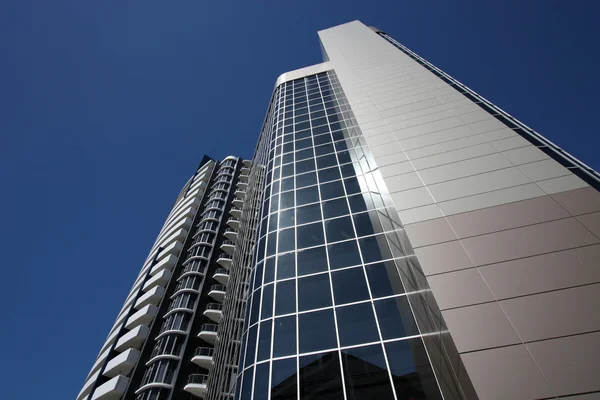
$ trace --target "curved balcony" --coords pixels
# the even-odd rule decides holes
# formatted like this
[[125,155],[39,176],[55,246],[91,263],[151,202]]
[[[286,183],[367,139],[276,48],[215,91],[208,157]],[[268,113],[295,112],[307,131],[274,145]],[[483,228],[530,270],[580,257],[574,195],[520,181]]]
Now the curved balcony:
[[240,224],[240,220],[238,218],[234,217],[230,217],[227,221],[227,225],[232,228],[234,229],[238,229]]
[[236,218],[240,218],[240,217],[242,213],[242,209],[239,207],[232,206],[230,210],[230,215]]
[[247,167],[250,167],[252,164],[252,160],[246,159],[248,160],[242,160],[242,164]]
[[228,254],[233,254],[233,253],[235,249],[235,242],[231,240],[224,240],[219,248]]
[[194,354],[191,361],[202,368],[209,369],[213,361],[213,357],[214,349],[209,347],[200,347],[195,349]]
[[229,272],[227,269],[223,268],[218,268],[215,272],[213,276],[213,280],[214,279],[221,284],[225,285],[228,283],[229,277]]
[[[240,180],[238,181],[236,185],[237,187],[238,188],[242,190],[246,190],[248,184],[247,180],[242,179],[245,177],[240,176]],[[246,176],[245,178],[247,178]]]
[[212,285],[209,291],[208,295],[218,302],[222,303],[225,296],[225,292],[226,288],[224,285],[216,284]]
[[235,171],[233,167],[224,166],[217,171],[217,177],[224,175],[234,176]]
[[104,373],[104,375],[108,377],[113,378],[119,375],[127,375],[133,369],[139,358],[140,354],[138,350],[130,348],[111,359],[107,364]]
[[232,201],[232,205],[237,208],[242,208],[244,203],[244,200],[236,197]]
[[228,175],[223,175],[219,177],[218,177],[216,181],[215,180],[215,184],[222,183],[231,183],[232,177]]
[[244,200],[246,195],[246,191],[238,188],[238,189],[235,190],[234,195],[235,197],[239,199]]
[[208,375],[200,374],[190,374],[184,387],[185,391],[192,394],[197,397],[204,398],[207,390]]
[[238,231],[234,229],[230,228],[226,228],[226,229],[224,232],[224,236],[231,240],[235,240],[236,239],[238,235]]
[[125,392],[127,388],[130,379],[122,375],[118,375],[101,385],[97,387],[91,400],[100,400],[119,399]]
[[249,174],[247,174],[241,173],[238,178],[238,185],[241,182],[247,183],[249,178]]
[[216,340],[217,337],[218,325],[214,324],[205,324],[201,326],[200,331],[198,335],[199,338],[209,343],[214,344]]
[[240,170],[241,175],[249,175],[250,172],[250,168],[246,166],[243,166]]
[[205,274],[206,268],[206,263],[205,265],[193,264],[187,264],[183,269],[181,274],[178,279],[180,279],[188,275],[198,275],[202,276]]
[[221,318],[222,314],[222,308],[223,308],[222,304],[216,303],[208,303],[206,307],[206,309],[203,313],[204,316],[210,319],[215,322],[219,322]]
[[232,263],[232,257],[234,257],[230,254],[225,253],[221,253],[218,257],[217,262],[219,264],[223,267],[226,268],[230,268]]

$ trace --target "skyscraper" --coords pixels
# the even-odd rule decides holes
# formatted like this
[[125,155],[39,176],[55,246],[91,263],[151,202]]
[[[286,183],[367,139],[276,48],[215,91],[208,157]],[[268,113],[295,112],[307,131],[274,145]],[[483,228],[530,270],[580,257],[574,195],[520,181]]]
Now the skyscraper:
[[[494,399],[597,398],[600,394],[600,320],[596,309],[600,301],[600,174],[380,31],[356,21],[318,32],[325,62],[283,74],[276,83],[252,162],[231,158],[218,162],[206,158],[179,197],[98,358],[78,399],[339,399]],[[224,228],[228,212],[237,217]],[[187,279],[194,279],[193,289],[187,292]],[[217,256],[217,247],[229,253]]]

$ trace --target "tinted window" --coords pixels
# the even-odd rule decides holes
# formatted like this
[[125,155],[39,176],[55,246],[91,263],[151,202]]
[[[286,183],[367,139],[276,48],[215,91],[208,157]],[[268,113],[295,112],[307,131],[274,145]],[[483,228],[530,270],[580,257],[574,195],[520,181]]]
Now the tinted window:
[[279,357],[296,353],[296,323],[295,316],[276,318],[274,321],[275,326],[274,331],[273,357]]
[[363,259],[365,263],[373,262],[391,258],[391,254],[384,235],[378,235],[365,238],[359,239],[359,242]]
[[324,200],[340,197],[345,195],[343,186],[340,181],[333,182],[327,183],[320,185],[321,189],[321,195]]
[[324,237],[322,223],[318,222],[313,224],[305,225],[297,227],[297,234],[298,248],[312,247],[319,245],[324,244]]
[[289,280],[277,283],[277,288],[275,309],[276,315],[282,315],[291,313],[295,312],[296,308],[296,284],[295,280]]
[[261,319],[271,318],[273,314],[273,300],[274,286],[275,285],[271,284],[263,287],[262,303],[261,314]]
[[370,265],[365,267],[372,295],[374,298],[387,296],[404,293],[404,289],[399,276],[396,265],[393,261],[379,263]]
[[290,192],[286,192],[281,194],[280,197],[280,202],[279,209],[283,209],[293,207],[294,205],[294,193],[295,192],[291,191]]
[[274,280],[275,270],[275,259],[276,258],[272,257],[265,261],[265,265],[264,282],[262,283],[266,284],[271,282]]
[[297,223],[300,224],[317,221],[321,219],[321,210],[319,204],[314,204],[306,206],[297,208]]
[[268,362],[256,366],[256,370],[254,386],[254,399],[264,399],[268,398],[269,384],[269,372],[270,366]]
[[344,217],[326,221],[325,224],[327,236],[327,241],[330,243],[349,239],[354,237],[354,230],[352,225],[352,221],[350,217]]
[[273,360],[271,386],[271,400],[287,400],[296,399],[297,395],[296,358],[287,359],[274,361]]
[[333,311],[332,309],[328,309],[299,315],[299,347],[300,353],[304,353],[333,348],[337,347],[337,344]]
[[420,334],[415,324],[413,315],[407,300],[406,296],[402,296],[381,300],[375,302],[375,307],[383,339],[390,339],[416,335]]
[[319,272],[326,271],[327,269],[327,258],[326,254],[325,247],[319,247],[315,248],[299,251],[297,256],[298,258],[297,262],[298,268],[298,276],[306,275]]
[[362,267],[357,267],[339,271],[333,271],[331,275],[334,297],[336,305],[350,303],[359,301],[369,299],[369,294]]
[[[362,399],[393,400],[394,397],[381,345],[373,345],[364,347],[342,350],[342,358],[346,391],[348,399]],[[404,399],[405,397],[399,395],[399,398]]]
[[289,229],[281,230],[279,233],[278,252],[286,252],[292,250],[294,250],[295,246],[295,242],[294,227]]
[[289,278],[295,276],[295,253],[289,253],[278,256],[277,267],[277,280]]
[[297,202],[298,205],[302,205],[311,203],[319,201],[319,195],[317,187],[309,187],[307,188],[296,190]]
[[321,274],[298,279],[298,303],[299,311],[303,311],[325,307],[332,305],[331,296],[331,292],[328,274]]
[[290,210],[281,211],[279,214],[279,228],[286,228],[294,225],[295,223],[294,213],[294,209],[288,209]]
[[333,218],[339,216],[345,215],[349,213],[347,202],[345,198],[341,198],[339,199],[331,200],[323,203],[323,214],[325,219]]
[[357,214],[353,216],[358,236],[363,236],[375,234],[381,232],[381,226],[377,217],[376,212],[372,211],[370,212]]
[[309,173],[296,176],[296,184],[297,188],[300,188],[317,184],[317,179],[316,174],[315,172],[311,172]]
[[344,400],[339,359],[337,351],[329,353],[304,356],[299,358],[300,373],[300,399],[323,400]]
[[346,267],[354,265],[360,264],[360,259],[357,243],[353,240],[347,242],[343,242],[327,246],[328,250],[331,268],[334,269]]
[[257,360],[260,361],[270,358],[271,336],[272,324],[272,320],[268,320],[260,323],[260,327],[258,347],[258,351]]
[[379,336],[377,330],[371,303],[363,303],[354,305],[336,308],[336,312],[341,346],[348,346],[363,343],[373,342],[379,340]]

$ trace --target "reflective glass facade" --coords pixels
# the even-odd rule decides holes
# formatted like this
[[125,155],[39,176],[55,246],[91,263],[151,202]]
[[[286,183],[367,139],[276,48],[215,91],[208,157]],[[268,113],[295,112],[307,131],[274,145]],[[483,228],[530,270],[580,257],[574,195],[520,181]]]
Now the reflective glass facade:
[[270,135],[263,134],[261,141],[268,144],[264,193],[257,230],[258,234],[249,292],[237,394],[238,399],[361,399],[375,396],[379,399],[435,399],[441,397],[407,297],[397,263],[406,263],[406,253],[401,244],[402,227],[394,220],[387,194],[334,72],[329,71],[282,84],[276,90],[271,108]]

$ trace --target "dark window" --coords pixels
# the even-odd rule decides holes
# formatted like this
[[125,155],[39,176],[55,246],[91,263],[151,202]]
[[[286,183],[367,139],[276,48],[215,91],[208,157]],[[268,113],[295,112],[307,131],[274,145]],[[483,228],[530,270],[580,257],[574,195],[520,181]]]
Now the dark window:
[[295,246],[294,228],[288,228],[290,229],[281,230],[279,233],[278,252],[280,253],[289,251],[294,250]]
[[276,231],[268,234],[267,250],[266,255],[267,257],[270,256],[274,255],[276,252],[276,248],[277,240],[276,242],[277,235]]
[[432,370],[420,337],[407,340],[390,342],[385,344],[385,348],[392,377],[398,399],[433,400],[441,400],[441,396]]
[[299,347],[300,353],[305,353],[337,347],[337,344],[334,317],[332,309],[317,311],[298,315],[299,321]]
[[255,289],[261,286],[262,285],[263,271],[263,264],[262,262],[258,264],[257,263],[254,279],[254,286],[253,286]]
[[327,219],[348,214],[349,212],[347,202],[345,198],[341,198],[334,200],[323,202],[323,210],[324,218]]
[[296,176],[296,184],[297,188],[308,187],[306,186],[316,185],[317,183],[317,177],[315,172],[311,172],[309,173],[308,173]]
[[300,150],[312,147],[312,139],[308,138],[309,139],[305,139],[299,140],[295,142],[296,148],[296,150]]
[[297,208],[296,210],[297,214],[297,223],[302,224],[316,221],[321,220],[321,212],[319,203]]
[[328,133],[324,133],[326,134],[321,134],[313,137],[314,145],[317,146],[329,143],[333,142],[332,141],[331,135]]
[[333,271],[331,275],[334,297],[336,305],[350,303],[369,299],[369,294],[362,267],[341,270],[343,271]]
[[375,307],[383,339],[390,339],[416,335],[420,334],[415,324],[414,318],[406,297],[407,296],[398,297],[381,300],[375,302]]
[[[328,353],[305,356],[299,358],[300,399],[323,400],[344,400],[338,351]],[[295,395],[291,398],[296,399]]]
[[[393,400],[394,397],[381,345],[373,345],[369,346],[342,350],[342,358],[347,398],[354,400],[370,399],[385,400]],[[405,397],[399,396],[398,399],[405,399]]]
[[280,202],[279,209],[284,209],[292,207],[294,207],[294,193],[295,192],[291,191],[290,192],[286,192],[281,194],[280,197]]
[[262,283],[266,284],[272,282],[273,282],[275,274],[275,259],[276,258],[272,257],[265,261],[265,265],[264,282]]
[[297,174],[300,174],[312,171],[316,170],[315,169],[315,163],[313,158],[297,162],[296,165]]
[[325,226],[327,235],[327,239],[328,243],[330,243],[349,239],[355,237],[351,217],[344,217],[325,221]]
[[344,180],[344,184],[348,195],[356,194],[361,192],[361,188],[358,180],[356,177],[352,177]]
[[399,275],[396,264],[392,261],[388,261],[365,266],[372,295],[374,298],[387,296],[404,293],[404,288]]
[[327,257],[325,247],[318,247],[316,248],[299,251],[297,257],[297,270],[298,276],[306,275],[319,272],[326,271],[327,269]]
[[335,182],[326,183],[320,185],[322,199],[325,200],[345,196],[344,188],[340,180]]
[[[309,138],[311,135],[311,131],[312,130],[308,129],[306,130],[295,132],[295,139],[298,140]],[[306,113],[305,115],[307,116]]]
[[250,368],[244,372],[244,378],[241,390],[241,398],[250,398],[252,394],[253,371],[254,367]]
[[299,189],[296,192],[296,200],[298,205],[303,205],[311,203],[318,202],[319,200],[319,195],[317,187],[307,187],[309,188]]
[[314,157],[314,152],[312,148],[307,148],[309,149],[304,149],[295,153],[295,157],[296,161],[298,161]]
[[338,180],[341,178],[339,170],[339,169],[336,165],[336,167],[326,169],[318,171],[319,181],[322,182],[326,182],[331,181]]
[[275,285],[271,284],[263,287],[262,303],[261,314],[261,320],[264,319],[271,318],[273,315],[273,302],[274,286]]
[[332,305],[331,296],[331,292],[328,274],[321,274],[298,279],[298,311],[303,311],[325,307]]
[[268,228],[269,232],[272,232],[278,229],[277,228],[278,217],[277,213],[274,213],[270,215],[270,216],[268,224]]
[[373,211],[369,211],[371,212],[357,214],[353,216],[354,221],[357,233],[357,236],[364,236],[382,232],[378,217],[377,216],[377,212]]
[[296,311],[296,286],[295,280],[286,280],[288,281],[278,282],[277,284],[276,303],[275,308],[276,315],[282,315],[292,313]]
[[295,229],[297,229],[297,233],[298,249],[315,246],[319,245],[324,244],[324,240],[323,227],[321,221],[313,224],[299,226]]
[[391,254],[388,247],[386,239],[384,235],[378,235],[360,239],[359,240],[360,247],[364,262],[366,263],[379,261],[391,258]]
[[268,362],[256,366],[256,370],[254,386],[254,399],[268,399],[269,383],[269,372],[270,366]]
[[270,358],[271,337],[272,325],[272,320],[267,320],[260,323],[260,327],[258,347],[258,351],[257,360],[260,361]]
[[354,164],[344,164],[346,165],[341,165],[340,167],[342,174],[342,176],[346,178],[349,177],[355,176],[357,173],[356,168],[355,170]]
[[279,228],[286,228],[294,225],[295,223],[294,213],[294,209],[288,209],[290,210],[281,211],[279,214]]
[[350,208],[353,213],[356,213],[368,210],[373,208],[373,204],[370,198],[369,194],[364,193],[347,197],[350,205]]
[[254,363],[255,352],[256,348],[257,330],[257,324],[251,328],[249,330],[248,340],[246,349],[245,362],[246,367]]
[[334,153],[334,146],[331,144],[327,144],[325,145],[320,145],[322,146],[315,147],[315,154],[318,156]]
[[253,324],[258,321],[260,306],[261,289],[257,289],[253,294],[252,298],[252,302],[250,318],[250,324]]
[[287,164],[282,167],[282,177],[288,177],[294,175],[294,164]]
[[371,302],[336,308],[336,312],[341,346],[347,346],[377,341],[379,338]]
[[276,318],[274,321],[275,326],[274,331],[273,357],[279,357],[297,353],[296,352],[296,323],[295,316]]
[[288,253],[283,255],[278,256],[277,271],[277,280],[289,278],[295,276],[295,253]]
[[316,159],[318,168],[321,169],[329,168],[330,167],[337,166],[337,159],[335,154],[326,155],[326,156],[319,157]]
[[296,374],[297,369],[296,358],[292,358],[274,361],[273,360],[271,386],[271,400],[291,400],[297,398],[297,379]]
[[361,262],[356,241],[352,240],[352,241],[338,243],[331,245],[327,246],[328,250],[331,269],[336,269],[360,264]]

